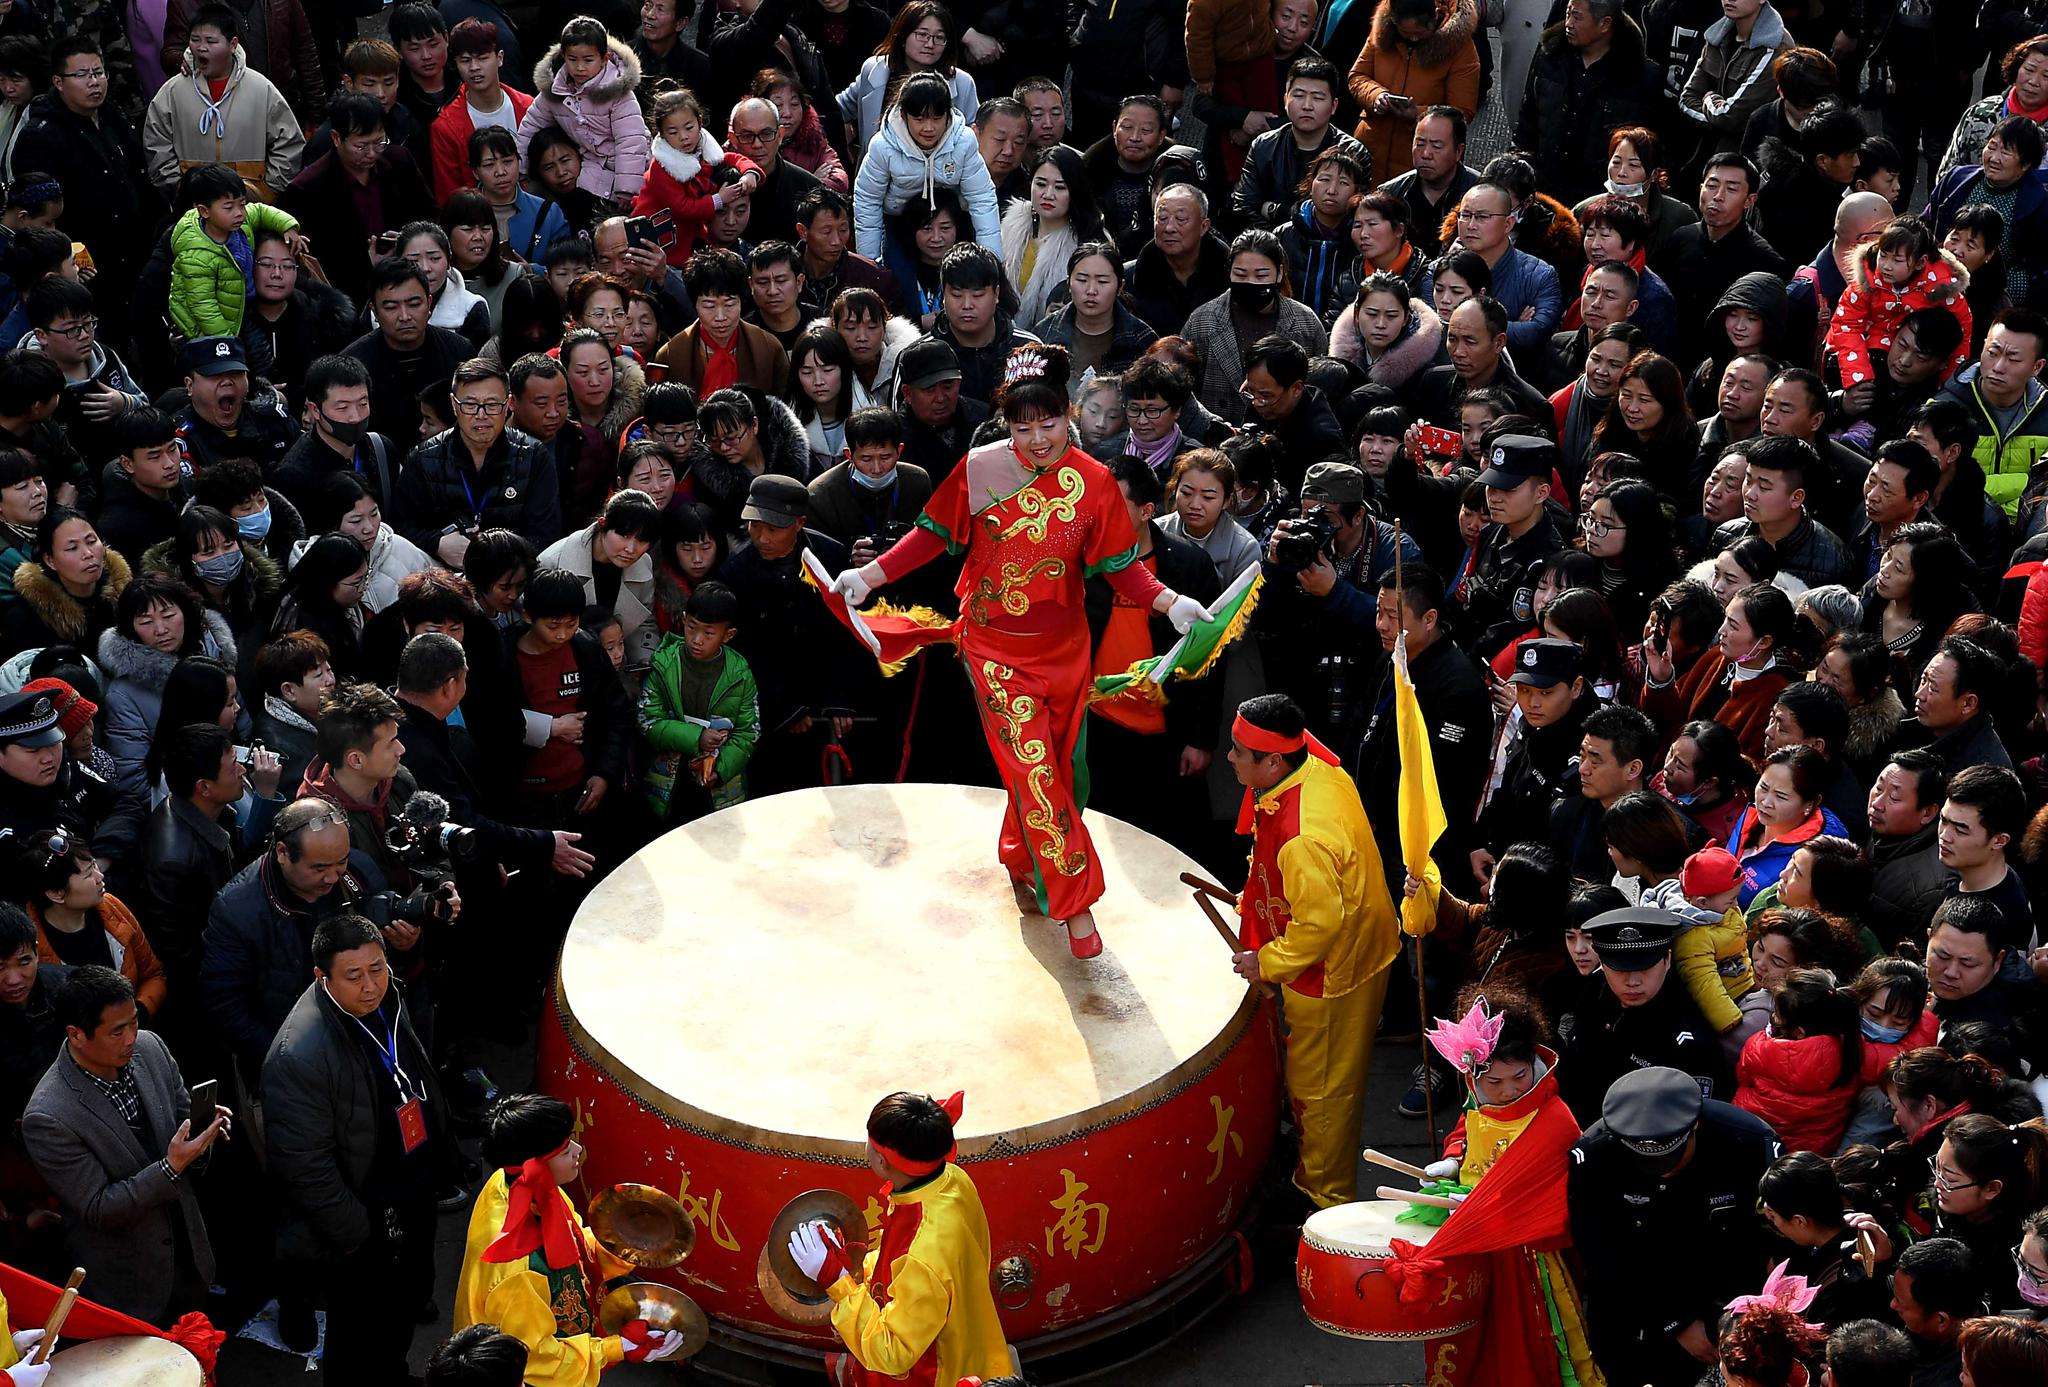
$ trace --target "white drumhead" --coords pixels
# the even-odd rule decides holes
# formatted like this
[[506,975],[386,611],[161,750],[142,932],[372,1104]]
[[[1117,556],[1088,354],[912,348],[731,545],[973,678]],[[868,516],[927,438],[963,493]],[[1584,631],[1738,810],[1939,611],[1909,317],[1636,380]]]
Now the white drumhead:
[[1129,1100],[1219,1042],[1247,1002],[1248,988],[1230,969],[1230,953],[1177,878],[1198,865],[1170,845],[1117,819],[1086,815],[1107,883],[1095,913],[1107,947],[1095,961],[1073,960],[1061,926],[1021,912],[995,849],[1006,797],[994,789],[911,783],[806,790],[743,803],[661,837],[599,883],[580,909],[561,955],[561,995],[569,1034],[651,1104],[683,1120],[783,1147],[782,1137],[859,1144],[874,1101],[895,1090],[966,1094],[962,1140],[1059,1122]]
[[46,1380],[47,1387],[202,1387],[203,1372],[198,1361],[182,1347],[163,1339],[137,1336],[109,1338],[78,1343],[57,1351],[50,1360],[51,1371]]
[[1303,1239],[1331,1252],[1385,1257],[1390,1252],[1390,1240],[1395,1238],[1425,1246],[1439,1229],[1434,1225],[1397,1222],[1397,1216],[1412,1206],[1403,1201],[1379,1200],[1349,1203],[1318,1210],[1304,1222]]

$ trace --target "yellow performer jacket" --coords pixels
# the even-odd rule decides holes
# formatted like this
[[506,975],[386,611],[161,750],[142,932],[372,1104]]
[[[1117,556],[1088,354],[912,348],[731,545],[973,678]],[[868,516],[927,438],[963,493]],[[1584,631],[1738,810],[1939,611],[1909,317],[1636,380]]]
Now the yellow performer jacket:
[[877,1249],[866,1257],[864,1282],[843,1274],[830,1288],[833,1327],[865,1374],[857,1379],[866,1384],[900,1382],[950,1387],[964,1376],[998,1377],[1012,1372],[1011,1361],[990,1288],[991,1238],[986,1215],[972,1179],[957,1165],[948,1164],[927,1183],[890,1194]]
[[1397,921],[1375,842],[1354,782],[1342,769],[1311,755],[1299,769],[1257,798],[1254,813],[1254,844],[1246,887],[1240,898],[1242,946],[1259,951],[1261,978],[1311,997],[1342,997],[1367,982],[1390,964],[1397,952]]
[[[529,1359],[524,1382],[531,1387],[594,1387],[603,1369],[622,1360],[624,1340],[600,1335],[595,1317],[604,1279],[627,1273],[631,1269],[601,1249],[571,1205],[570,1214],[596,1268],[597,1284],[592,1284],[581,1263],[553,1273],[538,1250],[525,1261],[486,1263],[482,1254],[501,1233],[508,1205],[508,1178],[502,1169],[488,1178],[478,1195],[469,1222],[453,1317],[454,1331],[476,1323],[493,1323],[528,1346]],[[569,1204],[568,1196],[558,1189],[555,1196]]]

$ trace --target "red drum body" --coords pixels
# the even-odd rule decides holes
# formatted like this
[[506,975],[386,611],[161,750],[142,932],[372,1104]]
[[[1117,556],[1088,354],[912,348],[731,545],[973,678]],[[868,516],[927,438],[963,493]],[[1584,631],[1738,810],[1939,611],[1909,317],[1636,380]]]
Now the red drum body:
[[821,1186],[847,1193],[877,1224],[881,1183],[867,1165],[864,1121],[875,1100],[894,1090],[967,1094],[957,1160],[975,1180],[991,1226],[996,1297],[1012,1344],[1066,1347],[1159,1309],[1235,1233],[1276,1132],[1280,1085],[1271,1010],[1230,971],[1229,958],[1177,879],[1196,864],[1163,842],[1119,821],[1087,816],[1109,885],[1096,910],[1107,948],[1092,962],[1072,960],[1061,926],[1021,912],[994,850],[1004,800],[998,791],[935,785],[834,787],[746,802],[664,836],[598,885],[582,908],[563,948],[555,1005],[541,1027],[541,1085],[579,1107],[589,1192],[630,1180],[674,1192],[698,1227],[694,1253],[656,1278],[683,1288],[703,1306],[723,1342],[774,1354],[835,1343],[829,1327],[782,1319],[756,1283],[768,1227],[790,1197]]
[[1400,1300],[1400,1281],[1387,1273],[1392,1259],[1391,1243],[1395,1238],[1425,1247],[1438,1229],[1429,1226],[1396,1223],[1395,1216],[1410,1206],[1399,1201],[1364,1201],[1319,1210],[1304,1224],[1298,1249],[1297,1282],[1305,1313],[1318,1328],[1344,1337],[1388,1341],[1428,1341],[1473,1329],[1484,1310],[1485,1278],[1477,1263],[1461,1262],[1434,1293],[1418,1304]]

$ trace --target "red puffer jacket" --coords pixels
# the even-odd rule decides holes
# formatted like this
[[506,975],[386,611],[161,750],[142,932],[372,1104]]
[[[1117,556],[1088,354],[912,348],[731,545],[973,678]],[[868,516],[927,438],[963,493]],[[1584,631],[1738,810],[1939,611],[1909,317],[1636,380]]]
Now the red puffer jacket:
[[1830,1035],[1790,1040],[1775,1037],[1767,1029],[1749,1037],[1738,1060],[1735,1104],[1765,1120],[1776,1132],[1787,1151],[1813,1151],[1831,1155],[1840,1142],[1860,1087],[1853,1076],[1847,1084],[1838,1084],[1842,1056],[1840,1042]]

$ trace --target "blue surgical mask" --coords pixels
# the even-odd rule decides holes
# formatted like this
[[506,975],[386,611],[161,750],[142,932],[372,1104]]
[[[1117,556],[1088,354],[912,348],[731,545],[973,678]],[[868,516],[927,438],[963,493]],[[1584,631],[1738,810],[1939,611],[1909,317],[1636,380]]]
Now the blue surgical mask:
[[270,508],[266,505],[262,510],[254,514],[236,517],[236,525],[241,538],[253,543],[263,543],[271,529],[272,515]]
[[1905,1025],[1894,1027],[1882,1026],[1867,1017],[1862,1017],[1859,1022],[1863,1039],[1878,1043],[1892,1044],[1901,1041],[1906,1035],[1910,1027]]
[[1697,796],[1693,791],[1682,794],[1671,794],[1667,796],[1674,805],[1683,808],[1691,806],[1696,802]]
[[896,468],[892,467],[885,473],[878,477],[869,475],[858,468],[849,466],[848,470],[852,479],[856,484],[872,491],[885,490],[894,485],[896,478]]
[[242,571],[244,564],[244,555],[238,547],[225,553],[198,561],[195,566],[200,576],[209,583],[225,584],[234,580]]

